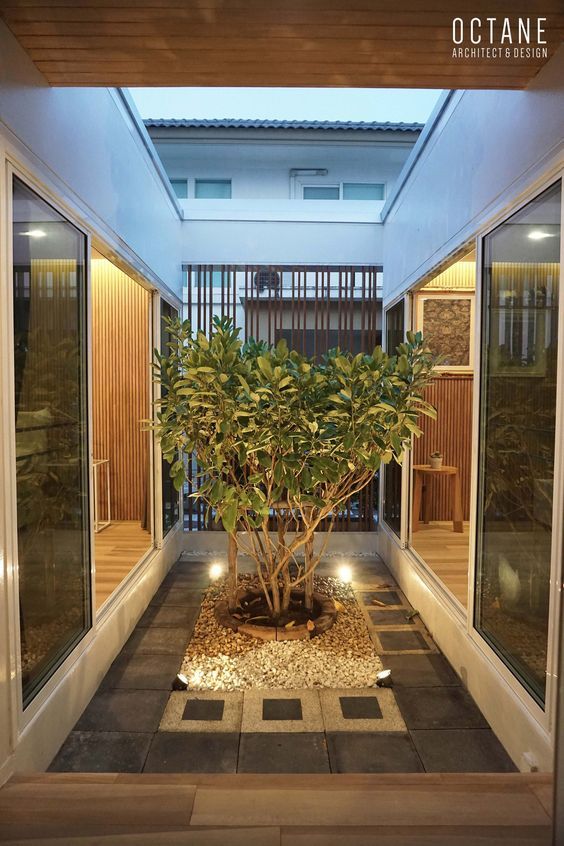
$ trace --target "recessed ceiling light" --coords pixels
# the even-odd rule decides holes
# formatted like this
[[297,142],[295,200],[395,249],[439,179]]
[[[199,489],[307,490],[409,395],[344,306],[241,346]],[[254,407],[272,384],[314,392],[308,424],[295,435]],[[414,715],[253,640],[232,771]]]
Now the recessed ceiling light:
[[555,237],[555,233],[551,233],[545,232],[541,230],[533,230],[528,233],[528,238],[532,240],[539,241],[551,237]]
[[47,233],[43,230],[39,229],[33,229],[21,232],[20,235],[25,236],[32,238],[41,238],[46,237]]

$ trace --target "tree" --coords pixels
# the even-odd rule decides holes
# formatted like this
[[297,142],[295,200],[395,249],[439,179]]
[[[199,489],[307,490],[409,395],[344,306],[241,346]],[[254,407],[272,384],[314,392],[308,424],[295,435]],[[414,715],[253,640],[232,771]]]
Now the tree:
[[[197,469],[195,497],[202,499],[231,536],[231,543],[252,557],[274,623],[286,620],[292,591],[305,586],[305,605],[311,604],[314,571],[325,549],[313,554],[313,534],[322,521],[328,521],[326,544],[339,511],[370,482],[382,463],[401,460],[414,435],[419,435],[419,414],[434,416],[434,409],[422,399],[422,391],[432,378],[433,359],[419,334],[409,334],[407,342],[398,347],[396,356],[388,356],[377,346],[372,353],[353,356],[334,348],[317,364],[289,348],[283,339],[275,347],[251,339],[243,345],[230,319],[215,318],[210,338],[200,332],[193,336],[188,321],[166,321],[171,339],[168,354],[156,353],[155,374],[165,388],[159,406],[156,429],[176,487],[180,490],[187,474],[183,455],[195,454]],[[236,605],[236,580],[231,569],[229,607]],[[289,540],[288,529],[297,519],[299,528]],[[278,532],[269,532],[274,517]],[[305,549],[305,561],[297,557]]]

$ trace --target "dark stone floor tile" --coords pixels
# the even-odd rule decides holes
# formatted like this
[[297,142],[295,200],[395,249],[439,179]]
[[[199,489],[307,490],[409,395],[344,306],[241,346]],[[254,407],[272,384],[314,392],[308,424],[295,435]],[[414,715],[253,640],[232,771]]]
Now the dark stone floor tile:
[[423,771],[423,767],[416,751],[407,733],[394,733],[374,732],[370,733],[350,732],[328,733],[327,740],[332,773],[402,773]]
[[153,626],[157,627],[184,628],[188,631],[191,631],[198,617],[200,609],[196,606],[158,605],[148,607],[138,623],[137,627],[146,627]]
[[384,650],[404,651],[415,650],[425,650],[430,651],[431,647],[419,631],[383,630],[378,630],[378,637]]
[[232,773],[236,771],[239,740],[239,733],[169,732],[159,732],[154,735],[143,772],[176,773],[184,772],[205,773]]
[[300,699],[277,699],[265,698],[263,701],[262,718],[267,721],[280,720],[303,720],[302,706]]
[[187,701],[182,718],[183,720],[208,721],[222,721],[225,707],[225,700],[219,698],[217,699],[191,699]]
[[340,698],[341,713],[344,719],[382,719],[382,712],[377,699],[373,696],[366,697],[362,696],[354,696],[350,697],[344,696]]
[[201,594],[208,586],[210,582],[209,573],[206,571],[196,572],[192,572],[180,570],[173,570],[168,573],[161,583],[160,587],[169,588],[191,589]]
[[172,682],[179,670],[182,662],[182,656],[178,655],[133,653],[134,654],[120,654],[111,666],[103,680],[99,689],[103,690],[116,688],[123,689],[145,689],[170,691]]
[[499,741],[490,729],[467,729],[445,730],[436,729],[415,731],[411,733],[412,739],[427,772],[513,772],[517,769]]
[[140,627],[135,629],[123,648],[123,654],[136,653],[183,655],[189,636],[188,630],[184,628],[160,627]]
[[392,670],[394,687],[426,687],[450,685],[460,685],[460,680],[450,665],[443,656],[438,654],[422,655],[386,655],[383,659],[384,666]]
[[327,748],[324,733],[266,733],[245,733],[241,734],[237,772],[244,773],[330,773]]
[[383,590],[381,591],[364,591],[360,593],[361,600],[364,605],[374,607],[373,600],[376,600],[380,603],[393,606],[402,605],[402,600],[396,590]]
[[202,597],[202,592],[200,589],[191,587],[173,587],[164,585],[159,588],[151,600],[150,605],[177,605],[186,607],[189,606],[200,606]]
[[153,732],[157,730],[170,694],[164,690],[126,690],[113,689],[99,692],[95,695],[75,726],[75,730],[84,731],[109,732]]
[[119,732],[98,732],[72,731],[49,768],[53,772],[109,772],[138,773],[142,770],[153,735],[149,733]]
[[407,610],[399,609],[381,609],[373,610],[370,607],[368,614],[372,624],[378,627],[383,626],[414,625],[414,619],[407,619]]
[[488,725],[472,698],[467,691],[460,687],[454,687],[402,688],[398,687],[395,692],[397,702],[408,729],[412,730],[427,729],[488,728]]

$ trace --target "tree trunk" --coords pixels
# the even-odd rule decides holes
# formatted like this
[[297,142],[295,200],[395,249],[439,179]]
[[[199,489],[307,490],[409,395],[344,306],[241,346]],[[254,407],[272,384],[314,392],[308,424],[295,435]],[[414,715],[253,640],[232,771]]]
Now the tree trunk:
[[[306,577],[304,581],[304,602],[306,610],[311,611],[313,608],[314,574],[313,569]],[[306,542],[304,548],[305,568],[307,573],[312,564],[313,558],[314,533],[312,533],[310,538]]]
[[229,611],[233,612],[236,608],[237,604],[237,557],[238,551],[236,535],[236,531],[228,534],[228,567],[227,590],[227,596]]

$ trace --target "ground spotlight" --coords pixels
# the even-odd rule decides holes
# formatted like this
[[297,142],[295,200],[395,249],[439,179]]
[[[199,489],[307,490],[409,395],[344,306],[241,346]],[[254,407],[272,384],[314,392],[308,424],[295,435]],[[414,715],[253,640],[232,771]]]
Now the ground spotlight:
[[188,690],[189,685],[187,677],[183,673],[178,673],[174,680],[172,684],[172,689],[178,691]]
[[211,580],[216,580],[222,576],[224,572],[222,563],[215,563],[211,564],[209,571],[209,575]]
[[338,578],[343,582],[348,583],[352,582],[353,574],[351,566],[344,564],[339,567],[338,572]]
[[392,671],[389,669],[385,669],[377,673],[376,680],[376,687],[392,687]]

